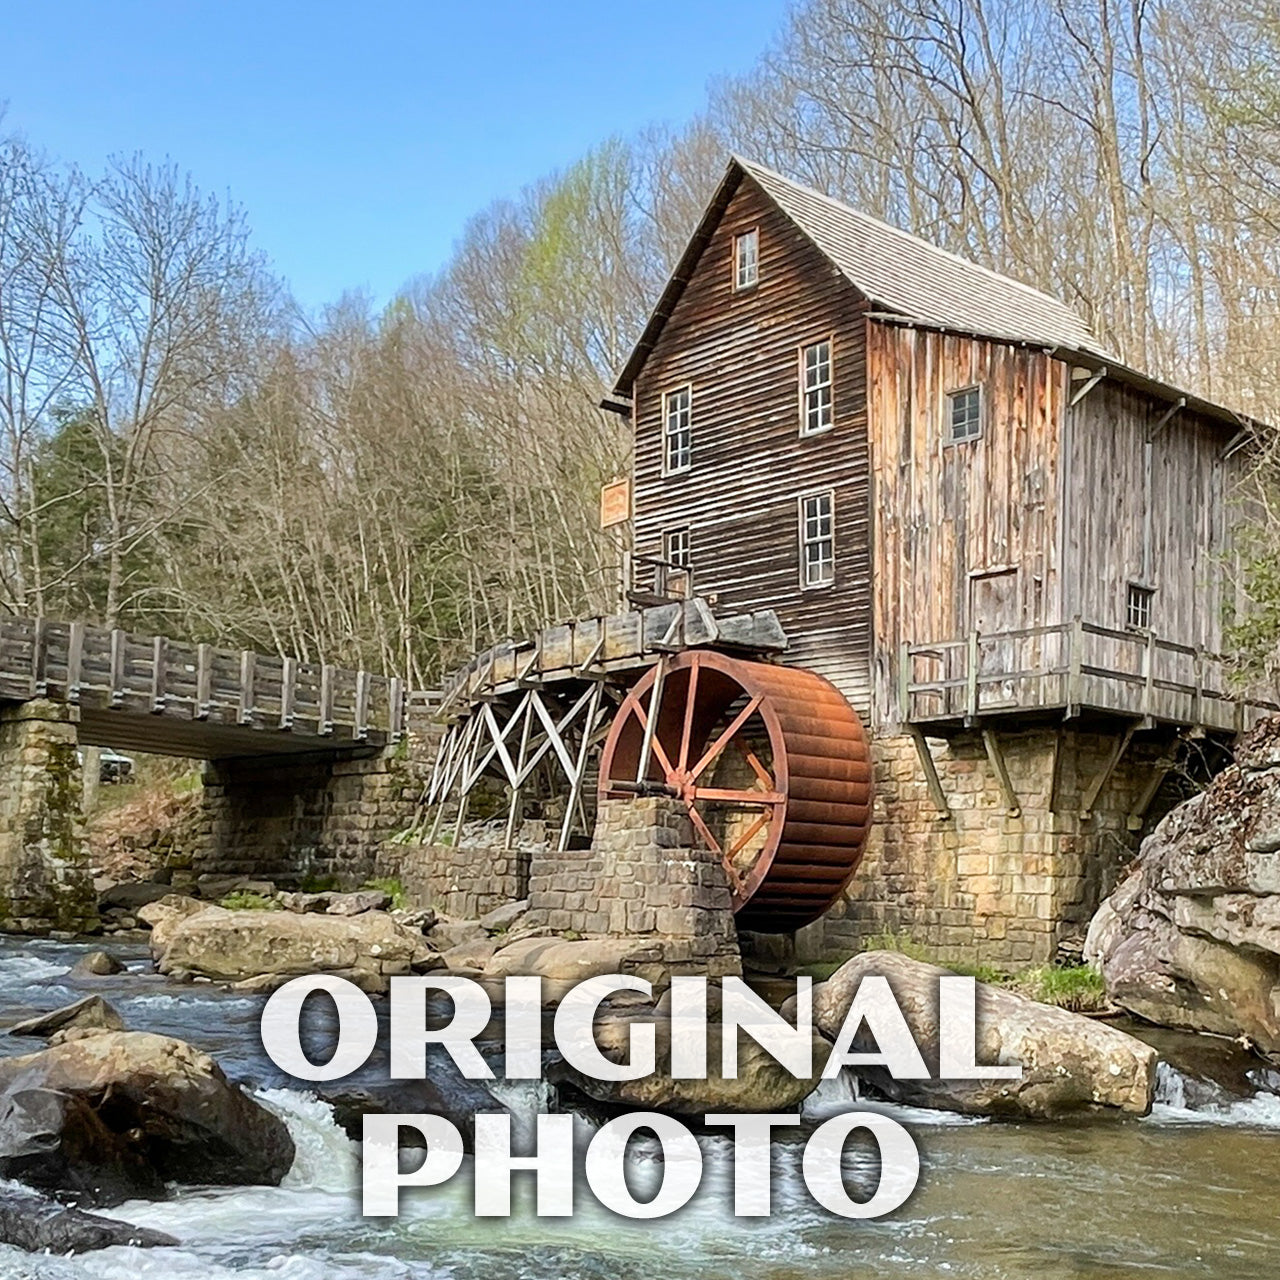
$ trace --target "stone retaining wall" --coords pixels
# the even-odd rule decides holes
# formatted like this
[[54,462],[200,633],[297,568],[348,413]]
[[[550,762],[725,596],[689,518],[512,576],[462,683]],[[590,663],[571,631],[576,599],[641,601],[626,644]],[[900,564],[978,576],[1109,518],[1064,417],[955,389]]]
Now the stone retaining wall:
[[1011,967],[1051,961],[1062,939],[1081,932],[1136,850],[1136,836],[1128,831],[1127,816],[1164,747],[1135,739],[1086,820],[1080,813],[1083,797],[1115,745],[1115,735],[1074,731],[1063,733],[1056,812],[1050,809],[1056,733],[1048,729],[1000,735],[999,741],[1022,813],[1012,818],[980,737],[969,733],[931,746],[953,819],[940,822],[910,736],[880,736],[873,743],[877,790],[875,819],[865,857],[846,896],[822,920],[797,935],[797,954],[803,959],[847,955],[877,933],[907,936],[944,962],[987,963]]
[[541,840],[545,848],[544,824],[525,822],[514,849],[478,842],[457,847],[446,844],[384,844],[377,855],[377,876],[400,879],[413,905],[431,908],[448,916],[472,920],[499,906],[526,898],[529,890],[530,864]]

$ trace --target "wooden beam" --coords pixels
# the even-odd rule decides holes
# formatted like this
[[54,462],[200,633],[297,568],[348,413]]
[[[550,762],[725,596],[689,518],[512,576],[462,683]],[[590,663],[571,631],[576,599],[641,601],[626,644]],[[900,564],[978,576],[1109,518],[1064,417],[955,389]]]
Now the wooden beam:
[[237,719],[240,724],[249,724],[253,721],[255,676],[256,670],[256,656],[251,650],[242,650],[240,665],[240,692]]
[[334,667],[326,663],[322,665],[318,714],[318,733],[323,736],[332,734],[334,729]]
[[390,743],[397,744],[405,735],[405,681],[398,676],[390,679],[388,690],[389,702],[388,728]]
[[293,727],[297,680],[297,658],[287,657],[282,660],[281,693],[281,702],[279,728],[284,731],[291,731]]
[[122,706],[125,698],[127,645],[126,632],[120,628],[113,628],[110,633],[110,677],[109,705],[113,710]]
[[579,805],[591,742],[593,725],[599,708],[602,686],[597,683],[592,690],[592,698],[583,727],[581,743],[576,758],[574,774],[570,781],[570,791],[558,843],[558,851],[563,852],[567,849],[575,806]]
[[1165,779],[1172,770],[1176,762],[1176,754],[1168,753],[1159,760],[1151,770],[1143,789],[1127,816],[1127,829],[1132,832],[1141,830],[1147,813]]
[[151,710],[153,714],[161,713],[166,709],[167,703],[166,683],[168,652],[168,639],[158,635],[153,642],[151,688]]
[[931,799],[938,812],[939,819],[943,821],[951,821],[953,816],[939,777],[938,772],[926,739],[923,733],[917,726],[909,725],[907,731],[913,740],[920,763],[925,775],[927,785]]
[[984,728],[982,732],[982,738],[986,753],[999,782],[1006,804],[1007,817],[1020,817],[1021,808],[994,731]]
[[81,622],[70,623],[68,647],[67,674],[67,702],[77,706],[80,700],[85,627]]
[[1082,800],[1080,815],[1081,819],[1086,821],[1092,818],[1093,810],[1098,798],[1130,744],[1138,725],[1134,723],[1127,726],[1125,733],[1117,740],[1107,760],[1088,788]]
[[1051,779],[1048,805],[1049,813],[1058,814],[1061,797],[1063,765],[1066,754],[1063,729],[1059,728],[1055,733],[1052,751]]
[[212,688],[212,645],[201,643],[197,649],[196,701],[194,710],[195,718],[207,719],[210,713]]
[[639,784],[646,779],[653,748],[653,741],[657,723],[661,710],[661,700],[666,670],[666,661],[662,658],[658,664],[646,714],[645,724],[635,780]]
[[34,622],[32,644],[32,668],[31,687],[32,697],[45,697],[48,692],[47,665],[49,643],[47,621],[42,617],[37,617]]
[[1108,374],[1107,366],[1103,366],[1094,372],[1076,391],[1072,396],[1069,403],[1069,407],[1075,408]]

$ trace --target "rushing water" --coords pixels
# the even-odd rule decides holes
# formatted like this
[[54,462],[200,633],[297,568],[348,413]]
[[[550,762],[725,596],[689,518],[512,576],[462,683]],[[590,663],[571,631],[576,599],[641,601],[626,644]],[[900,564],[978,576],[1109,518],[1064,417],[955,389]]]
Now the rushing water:
[[[1232,1098],[1161,1064],[1160,1101],[1149,1119],[1053,1125],[985,1123],[932,1112],[885,1108],[912,1130],[922,1153],[921,1186],[904,1207],[887,1220],[861,1224],[832,1218],[813,1206],[800,1177],[798,1144],[775,1146],[774,1214],[758,1221],[732,1218],[732,1167],[727,1140],[705,1137],[703,1189],[685,1210],[649,1224],[617,1218],[580,1189],[573,1219],[540,1219],[532,1212],[530,1178],[518,1178],[511,1219],[475,1219],[467,1168],[446,1187],[406,1194],[402,1217],[392,1224],[360,1218],[358,1151],[335,1124],[328,1106],[266,1071],[256,1030],[261,1000],[202,987],[171,987],[149,976],[144,952],[120,950],[133,972],[72,987],[64,976],[84,946],[0,940],[0,1023],[77,998],[91,986],[117,1005],[131,1027],[178,1035],[214,1053],[231,1075],[260,1085],[259,1098],[285,1118],[299,1148],[296,1162],[281,1188],[177,1189],[167,1202],[132,1202],[110,1212],[179,1238],[179,1249],[114,1248],[69,1259],[31,1256],[0,1246],[1,1280],[568,1280],[754,1280],[853,1280],[885,1276],[990,1280],[1180,1277],[1249,1280],[1280,1275],[1280,1097],[1267,1093]],[[846,1081],[826,1082],[804,1107],[814,1122],[857,1103]],[[545,1085],[496,1086],[500,1099],[525,1119],[546,1106]],[[635,1184],[656,1181],[654,1149],[636,1143],[631,1154]],[[867,1158],[853,1155],[850,1176],[875,1174]],[[38,1044],[0,1039],[0,1052],[27,1052]]]

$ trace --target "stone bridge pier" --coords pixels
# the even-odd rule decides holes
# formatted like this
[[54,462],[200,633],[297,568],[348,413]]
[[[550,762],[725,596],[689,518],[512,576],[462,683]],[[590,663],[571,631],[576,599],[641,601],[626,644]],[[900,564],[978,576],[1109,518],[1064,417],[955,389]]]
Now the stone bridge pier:
[[417,761],[403,746],[338,757],[315,754],[239,757],[208,762],[204,769],[203,812],[191,868],[194,873],[241,875],[272,880],[288,886],[310,877],[334,877],[345,887],[353,887],[376,874],[378,846],[410,825],[423,789]]
[[0,706],[0,928],[7,932],[44,933],[54,930],[83,931],[97,922],[97,904],[92,882],[82,811],[82,780],[78,749],[77,713],[74,707],[46,700]]

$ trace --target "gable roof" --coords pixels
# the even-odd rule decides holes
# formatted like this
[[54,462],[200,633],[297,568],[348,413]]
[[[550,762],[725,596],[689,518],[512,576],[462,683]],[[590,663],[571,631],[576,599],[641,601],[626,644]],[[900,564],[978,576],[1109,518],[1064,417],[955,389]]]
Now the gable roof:
[[754,180],[781,212],[869,302],[874,310],[928,327],[1050,348],[1063,348],[1109,360],[1113,359],[1076,311],[1047,293],[966,260],[749,160],[734,156],[631,355],[615,383],[615,394],[626,396],[690,278],[724,212],[745,176]]

